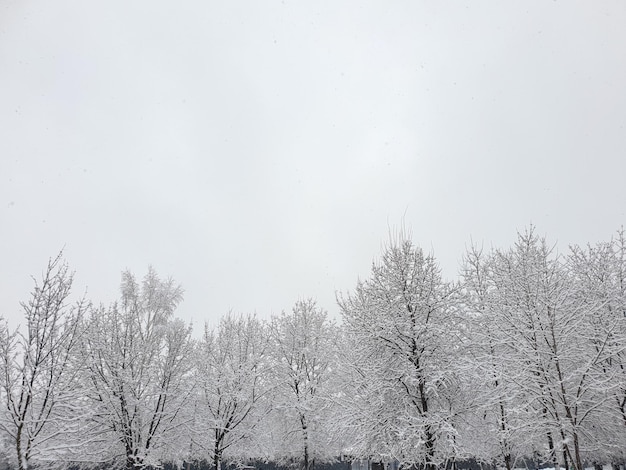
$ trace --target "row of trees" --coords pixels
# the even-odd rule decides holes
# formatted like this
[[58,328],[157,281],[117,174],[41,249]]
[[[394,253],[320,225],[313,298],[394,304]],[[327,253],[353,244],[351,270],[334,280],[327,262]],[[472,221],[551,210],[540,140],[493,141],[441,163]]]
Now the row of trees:
[[298,301],[292,310],[264,323],[253,315],[225,315],[215,330],[206,327],[201,340],[193,340],[191,328],[173,315],[182,298],[182,289],[170,279],[163,280],[151,269],[140,283],[129,271],[122,274],[121,299],[110,306],[93,306],[83,299],[73,305],[69,301],[73,277],[61,256],[50,261],[41,281],[37,282],[28,302],[22,304],[26,325],[22,330],[10,331],[5,322],[0,327],[0,400],[0,429],[3,448],[18,469],[28,469],[30,462],[96,464],[101,463],[134,469],[156,466],[165,461],[209,460],[219,470],[225,457],[235,461],[246,458],[279,459],[288,463],[302,458],[307,469],[319,454],[329,452],[339,455],[340,447],[332,447],[332,435],[320,430],[329,401],[325,380],[332,361],[337,330],[313,300]]
[[310,470],[314,464],[343,456],[379,460],[393,459],[431,469],[471,457],[511,469],[528,458],[554,466],[583,470],[586,462],[623,463],[626,437],[626,238],[621,230],[611,242],[572,248],[562,256],[530,227],[510,249],[485,251],[472,246],[465,255],[459,281],[445,282],[434,257],[417,248],[405,233],[390,239],[367,279],[359,281],[353,290],[338,295],[342,324],[333,323],[313,299],[298,301],[291,310],[264,322],[253,315],[225,315],[215,329],[206,328],[200,340],[193,339],[191,328],[173,315],[183,296],[181,287],[150,270],[140,282],[131,273],[123,272],[120,301],[109,306],[95,306],[83,299],[70,304],[72,275],[61,256],[52,260],[23,308],[26,324],[14,332],[0,323],[0,434],[6,455],[22,470],[32,463],[106,463],[136,469],[167,462],[207,461],[220,470],[224,461],[271,460]]

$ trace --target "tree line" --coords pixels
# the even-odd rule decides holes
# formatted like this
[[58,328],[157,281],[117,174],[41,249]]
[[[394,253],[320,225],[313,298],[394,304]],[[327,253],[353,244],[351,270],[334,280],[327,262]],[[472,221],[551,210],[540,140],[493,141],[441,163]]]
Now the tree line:
[[193,338],[191,326],[176,318],[175,311],[183,297],[182,289],[174,280],[162,278],[151,268],[142,279],[123,271],[119,300],[111,305],[96,305],[83,298],[71,303],[73,275],[61,254],[51,260],[22,307],[24,324],[14,331],[0,321],[0,455],[18,470],[69,466],[138,469],[206,461],[216,470],[228,465],[262,461],[309,470],[338,458],[396,462],[429,470],[453,466],[461,460],[474,459],[510,470],[528,459],[553,467],[580,470],[593,463],[623,464],[626,442],[626,238],[622,229],[609,241],[583,247],[573,245],[562,255],[531,227],[520,233],[511,248],[486,250],[471,245],[462,262],[458,280],[444,281],[434,255],[423,252],[404,231],[390,237],[368,275],[350,291],[336,293],[342,322],[333,322],[313,299],[299,300],[291,309],[264,321],[251,314],[226,314],[215,328],[205,327],[200,339]]

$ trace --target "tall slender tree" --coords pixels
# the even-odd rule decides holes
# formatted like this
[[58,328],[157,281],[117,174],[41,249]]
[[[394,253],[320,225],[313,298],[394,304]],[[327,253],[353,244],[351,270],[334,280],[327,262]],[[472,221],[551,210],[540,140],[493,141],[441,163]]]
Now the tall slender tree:
[[[518,371],[514,384],[522,393],[525,408],[529,413],[527,425],[536,439],[535,443],[537,451],[556,467],[561,463],[567,468],[571,466],[578,470],[583,469],[582,440],[585,435],[585,425],[597,411],[603,388],[595,379],[598,366],[607,360],[612,352],[603,346],[596,350],[589,339],[589,321],[598,307],[598,303],[577,297],[576,281],[561,258],[555,254],[544,238],[537,236],[532,227],[519,235],[515,246],[509,251],[495,251],[492,275],[495,288],[492,298],[492,308],[496,315],[499,331],[507,340],[506,356]],[[602,341],[605,345],[608,338],[604,336]]]
[[510,339],[502,325],[500,303],[496,300],[498,292],[494,277],[494,255],[472,245],[465,255],[462,268],[463,308],[464,316],[469,328],[467,355],[464,359],[468,366],[463,373],[464,386],[473,390],[475,407],[470,415],[464,445],[471,456],[490,462],[497,462],[508,470],[515,466],[516,458],[532,455],[532,448],[524,445],[530,438],[525,425],[526,408],[524,395],[516,383],[524,382],[524,368],[518,367],[517,358],[511,354]]
[[626,236],[622,228],[612,240],[585,247],[572,246],[568,262],[576,288],[575,296],[580,303],[598,308],[587,308],[585,313],[588,323],[585,335],[593,352],[600,358],[593,372],[593,378],[598,384],[597,405],[603,405],[600,413],[595,413],[593,425],[587,434],[594,437],[594,443],[587,446],[594,449],[594,460],[603,461],[621,462],[626,456],[623,449],[626,448]]
[[0,415],[0,427],[14,448],[18,470],[26,470],[33,459],[55,460],[70,452],[71,442],[66,442],[62,447],[55,447],[66,433],[71,432],[76,425],[77,416],[72,412],[78,398],[73,384],[77,370],[74,353],[80,334],[81,319],[87,308],[84,298],[73,305],[68,304],[74,278],[61,254],[50,260],[40,282],[35,280],[35,287],[28,301],[21,304],[26,322],[23,329],[10,332],[6,325],[0,328],[0,396],[3,401],[3,411]]
[[197,366],[197,374],[198,392],[200,396],[199,407],[202,411],[198,429],[200,433],[198,440],[206,450],[216,470],[221,470],[224,457],[237,458],[241,454],[245,455],[241,445],[254,439],[254,435],[259,432],[258,427],[268,411],[268,400],[263,401],[271,387],[268,371],[268,332],[266,326],[253,315],[234,315],[230,313],[221,319],[216,331],[210,330],[205,325],[205,334],[199,346]]
[[[316,462],[334,457],[336,450],[324,418],[329,406],[327,383],[334,359],[333,327],[326,314],[312,299],[297,301],[291,312],[273,318],[270,326],[275,360],[274,375],[277,385],[275,392],[275,411],[274,420],[282,424],[282,430],[277,437],[283,445],[279,451],[300,462],[301,470],[311,470]],[[299,450],[295,451],[292,446]]]

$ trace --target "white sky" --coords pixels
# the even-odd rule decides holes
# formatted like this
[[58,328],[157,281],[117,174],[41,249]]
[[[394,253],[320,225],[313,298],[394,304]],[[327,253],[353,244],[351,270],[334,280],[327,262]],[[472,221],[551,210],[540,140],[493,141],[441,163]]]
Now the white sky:
[[531,222],[564,252],[568,244],[607,240],[626,221],[626,2],[620,1],[433,2],[429,1],[286,1],[39,0],[0,0],[0,314],[18,323],[20,300],[27,299],[33,280],[62,246],[75,273],[77,291],[88,288],[88,298],[108,304],[117,297],[121,270],[128,268],[141,278],[151,263],[161,275],[174,277],[186,289],[185,301],[177,313],[200,329],[206,319],[213,323],[226,311],[257,312],[262,318],[289,308],[298,298],[311,296],[336,316],[335,291],[353,289],[358,276],[366,276],[390,229],[404,223],[424,250],[433,250],[448,278],[456,277],[458,262],[470,240],[505,247]]

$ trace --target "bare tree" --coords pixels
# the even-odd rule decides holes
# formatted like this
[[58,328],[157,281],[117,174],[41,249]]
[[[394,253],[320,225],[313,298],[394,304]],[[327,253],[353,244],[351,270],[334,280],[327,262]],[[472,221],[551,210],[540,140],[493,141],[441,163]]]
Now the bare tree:
[[[270,388],[267,371],[268,333],[264,324],[253,315],[244,315],[236,316],[229,314],[222,318],[216,331],[211,331],[205,325],[205,333],[198,352],[197,380],[201,397],[200,404],[202,425],[198,426],[209,438],[203,445],[212,460],[216,470],[221,470],[223,458],[239,444],[251,440],[258,431],[257,427],[267,412],[267,406],[260,407],[260,403]],[[234,459],[238,453],[232,452],[230,456]]]
[[[544,238],[538,237],[532,227],[519,235],[515,247],[506,251],[495,251],[491,276],[495,288],[491,300],[500,334],[506,339],[506,350],[503,354],[517,370],[514,384],[528,413],[526,420],[528,429],[534,437],[537,451],[556,467],[561,462],[567,468],[571,466],[578,470],[583,468],[583,439],[589,437],[586,426],[603,405],[606,385],[597,379],[599,366],[611,358],[610,337],[606,332],[601,336],[594,336],[590,321],[597,313],[600,304],[589,297],[581,297],[576,278],[561,257],[555,254]],[[596,340],[600,347],[593,347]]]
[[180,320],[173,318],[174,310],[182,299],[182,289],[170,279],[162,281],[151,268],[140,286],[130,272],[122,274],[121,302],[107,309],[101,308],[93,310],[89,319],[88,330],[83,346],[87,362],[87,380],[90,386],[88,396],[92,404],[94,429],[93,446],[89,450],[102,458],[122,456],[127,469],[140,469],[165,457],[169,437],[175,439],[171,433],[179,424],[179,413],[191,391],[188,380],[192,365],[193,342],[190,337],[191,329]]
[[357,362],[352,365],[358,400],[348,406],[352,407],[351,419],[354,425],[360,424],[360,442],[353,447],[363,456],[374,455],[390,455],[407,464],[423,464],[428,468],[433,468],[454,453],[454,421],[457,411],[455,401],[458,385],[451,362],[455,349],[454,324],[451,320],[451,311],[454,289],[442,280],[435,258],[426,255],[405,236],[401,235],[384,249],[381,261],[373,264],[371,277],[358,283],[353,293],[339,297],[339,304],[351,345],[357,351],[352,356]]
[[515,466],[516,457],[532,455],[532,448],[523,444],[529,441],[524,419],[525,413],[525,401],[520,389],[515,383],[523,380],[523,368],[518,367],[516,360],[510,353],[509,338],[502,327],[500,305],[495,299],[498,293],[493,276],[494,253],[485,253],[473,245],[465,255],[462,269],[463,311],[466,323],[469,327],[467,354],[463,359],[467,364],[463,377],[464,387],[471,389],[474,395],[474,407],[468,419],[468,425],[463,433],[464,445],[470,455],[488,462],[500,461],[507,470]]
[[577,287],[575,293],[579,302],[599,307],[586,310],[587,324],[586,336],[593,350],[600,358],[594,371],[593,379],[601,385],[602,390],[598,392],[596,400],[603,405],[601,412],[591,417],[595,421],[587,434],[594,439],[593,445],[588,445],[593,451],[594,458],[601,461],[620,462],[626,457],[624,450],[626,443],[626,237],[623,229],[620,229],[612,240],[585,247],[573,246],[567,261]]
[[63,449],[55,447],[55,443],[76,424],[71,412],[75,399],[73,380],[78,369],[74,361],[75,347],[79,338],[79,326],[87,305],[83,299],[74,305],[68,305],[73,278],[61,253],[55,258],[50,260],[40,283],[35,279],[35,287],[29,300],[21,304],[26,321],[25,331],[17,330],[11,333],[6,325],[0,329],[0,388],[4,411],[0,416],[0,426],[14,447],[18,470],[26,470],[33,459],[58,458]]
[[334,360],[333,325],[328,321],[326,312],[319,307],[313,299],[297,301],[290,314],[284,312],[279,316],[273,318],[271,324],[271,333],[276,361],[274,375],[277,385],[275,397],[275,411],[281,416],[277,421],[283,424],[283,432],[279,434],[279,439],[289,447],[296,445],[297,451],[287,448],[282,451],[300,462],[302,470],[309,470],[313,468],[316,460],[324,460],[335,451],[325,427],[324,415],[330,403],[327,399],[327,381],[331,371],[330,367]]

